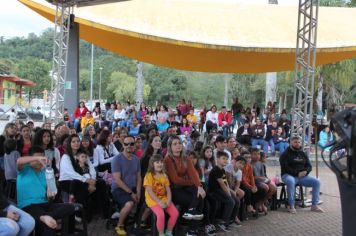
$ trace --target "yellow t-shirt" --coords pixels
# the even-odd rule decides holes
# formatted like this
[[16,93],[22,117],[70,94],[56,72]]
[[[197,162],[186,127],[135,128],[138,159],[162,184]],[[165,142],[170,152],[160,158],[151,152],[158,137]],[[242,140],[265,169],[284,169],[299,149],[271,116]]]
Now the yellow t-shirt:
[[[167,175],[163,174],[158,177],[153,175],[153,174],[148,172],[145,176],[143,185],[144,187],[149,186],[151,186],[153,191],[160,200],[164,202],[167,202],[167,197],[166,186],[170,186],[169,181]],[[157,205],[157,201],[156,203],[150,196],[146,189],[145,192],[145,198],[147,206],[150,207]]]
[[186,118],[187,118],[188,122],[192,124],[196,124],[197,122],[197,117],[195,115],[189,114],[188,114]]

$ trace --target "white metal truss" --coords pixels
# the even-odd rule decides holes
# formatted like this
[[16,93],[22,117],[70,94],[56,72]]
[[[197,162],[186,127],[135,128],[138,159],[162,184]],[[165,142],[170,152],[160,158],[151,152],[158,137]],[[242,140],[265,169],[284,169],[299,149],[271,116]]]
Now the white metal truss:
[[312,129],[313,109],[314,80],[315,70],[316,48],[317,34],[318,14],[319,0],[299,0],[298,22],[297,37],[295,72],[295,83],[292,114],[292,127],[291,136],[298,135],[302,138],[302,145],[305,152],[309,155],[310,149],[311,133]]
[[[71,20],[70,16],[73,10],[73,6],[63,3],[58,3],[57,1],[56,6],[55,26],[54,35],[53,57],[52,74],[51,91],[50,102],[50,118],[57,124],[61,120],[63,116],[64,106],[64,97],[65,89],[64,89],[66,78],[67,68],[68,50],[69,36]],[[54,113],[55,114],[51,113],[53,108]]]

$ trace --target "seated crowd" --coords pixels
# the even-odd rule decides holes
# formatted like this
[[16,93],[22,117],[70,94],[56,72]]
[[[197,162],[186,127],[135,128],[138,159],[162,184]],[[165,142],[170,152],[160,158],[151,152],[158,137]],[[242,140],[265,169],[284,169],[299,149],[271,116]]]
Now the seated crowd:
[[[311,166],[309,159],[301,149],[299,137],[293,137],[289,147],[289,134],[290,124],[285,110],[277,120],[273,104],[268,104],[264,117],[257,104],[245,109],[236,99],[229,112],[224,106],[219,113],[214,104],[208,112],[204,107],[197,118],[191,102],[186,103],[184,98],[177,106],[175,111],[163,105],[153,109],[142,103],[137,111],[133,105],[125,107],[119,103],[106,104],[106,113],[102,114],[99,103],[91,112],[81,101],[71,117],[66,110],[63,116],[63,122],[56,124],[53,131],[50,123],[45,123],[40,127],[35,127],[32,121],[25,124],[20,121],[7,124],[0,138],[0,169],[3,175],[0,179],[0,235],[29,235],[32,231],[36,235],[57,235],[58,220],[68,218],[68,232],[75,232],[75,222],[90,221],[94,215],[100,213],[105,220],[118,215],[118,221],[114,231],[119,235],[127,235],[129,220],[133,215],[138,227],[145,229],[150,223],[150,219],[154,216],[158,235],[173,235],[176,223],[182,218],[187,224],[187,235],[198,235],[198,227],[202,227],[207,235],[215,235],[217,230],[228,232],[233,228],[241,226],[240,214],[245,208],[248,215],[267,214],[270,203],[277,190],[275,178],[267,176],[266,158],[279,150],[282,179],[287,187],[289,207],[289,212],[296,213],[294,196],[296,183],[313,188],[312,211],[323,212],[318,206],[320,186],[319,180],[310,176]],[[237,125],[237,133],[235,138],[232,131]],[[322,132],[331,132],[328,128]]]

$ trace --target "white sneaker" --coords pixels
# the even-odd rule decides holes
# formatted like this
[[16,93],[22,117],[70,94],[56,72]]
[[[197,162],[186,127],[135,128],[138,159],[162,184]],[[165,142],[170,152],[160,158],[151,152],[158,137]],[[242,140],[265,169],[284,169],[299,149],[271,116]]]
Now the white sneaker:
[[111,217],[111,219],[118,219],[120,217],[120,213],[118,212],[114,212]]

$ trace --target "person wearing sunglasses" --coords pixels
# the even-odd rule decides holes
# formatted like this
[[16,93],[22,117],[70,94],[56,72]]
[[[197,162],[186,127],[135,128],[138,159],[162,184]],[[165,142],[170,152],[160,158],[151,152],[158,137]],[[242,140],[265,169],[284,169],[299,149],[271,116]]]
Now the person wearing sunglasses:
[[140,201],[142,180],[141,177],[140,161],[138,159],[134,154],[135,150],[135,139],[131,136],[126,136],[123,141],[123,152],[113,158],[111,165],[111,168],[113,176],[112,189],[112,194],[115,201],[119,204],[121,209],[120,216],[117,227],[115,228],[117,235],[126,235],[124,224],[126,218],[135,205]]

